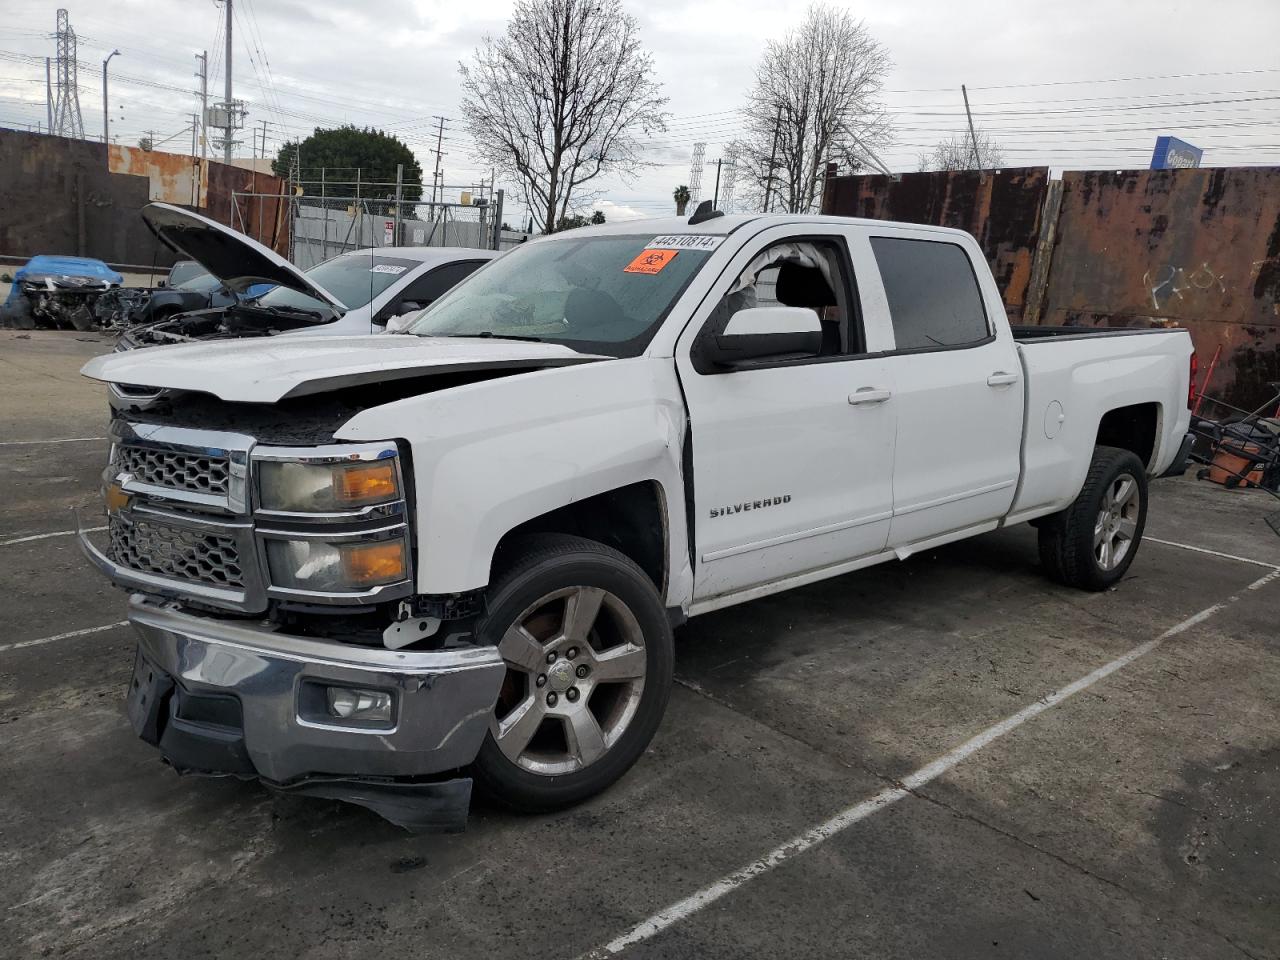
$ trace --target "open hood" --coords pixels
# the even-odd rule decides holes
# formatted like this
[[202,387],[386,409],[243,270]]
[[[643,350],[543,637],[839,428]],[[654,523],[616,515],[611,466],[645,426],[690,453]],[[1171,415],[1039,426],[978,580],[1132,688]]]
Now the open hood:
[[610,359],[600,356],[579,353],[561,345],[499,339],[424,338],[409,335],[355,336],[324,336],[256,338],[198,343],[110,354],[90,360],[80,371],[87,377],[111,383],[207,393],[230,402],[267,403],[370,383],[475,370],[533,370]]
[[170,204],[154,202],[144,207],[140,213],[149,229],[172,250],[197,262],[232,291],[242,293],[255,284],[266,283],[284,286],[311,296],[331,306],[341,314],[348,309],[327,290],[310,280],[296,267],[271,249],[243,234],[201,215]]

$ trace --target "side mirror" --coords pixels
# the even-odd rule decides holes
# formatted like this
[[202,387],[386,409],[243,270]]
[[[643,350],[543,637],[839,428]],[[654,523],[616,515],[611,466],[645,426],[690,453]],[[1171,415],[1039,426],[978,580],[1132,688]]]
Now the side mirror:
[[742,309],[731,316],[723,332],[714,338],[708,346],[706,359],[717,366],[731,368],[748,365],[753,361],[768,359],[791,359],[815,356],[821,352],[823,340],[822,325],[817,313],[809,308],[777,306]]
[[167,282],[166,279],[159,279],[157,282],[156,287],[163,288],[167,286]]

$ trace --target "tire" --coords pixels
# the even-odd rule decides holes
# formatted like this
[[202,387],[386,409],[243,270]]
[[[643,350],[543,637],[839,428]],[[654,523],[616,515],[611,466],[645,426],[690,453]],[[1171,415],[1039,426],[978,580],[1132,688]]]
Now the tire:
[[471,770],[477,789],[502,805],[521,812],[542,812],[573,805],[598,793],[619,779],[640,757],[659,726],[669,697],[673,668],[673,633],[660,597],[649,577],[626,556],[597,542],[569,535],[543,534],[526,537],[504,552],[477,631],[480,642],[496,644],[508,663],[508,672],[487,734]]
[[1120,581],[1136,557],[1145,526],[1148,498],[1148,485],[1144,464],[1131,451],[1098,445],[1080,494],[1069,508],[1044,519],[1039,529],[1039,549],[1042,566],[1050,578],[1065,585],[1092,591],[1105,590]]

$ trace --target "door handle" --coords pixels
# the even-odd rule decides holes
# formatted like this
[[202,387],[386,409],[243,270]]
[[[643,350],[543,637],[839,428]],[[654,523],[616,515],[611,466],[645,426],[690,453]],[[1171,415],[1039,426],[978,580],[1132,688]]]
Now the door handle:
[[994,387],[1005,386],[1016,383],[1020,379],[1018,374],[1001,371],[997,371],[989,376],[986,381],[987,385]]
[[848,404],[853,405],[869,405],[882,403],[890,399],[892,395],[891,391],[869,387],[862,387],[848,397]]

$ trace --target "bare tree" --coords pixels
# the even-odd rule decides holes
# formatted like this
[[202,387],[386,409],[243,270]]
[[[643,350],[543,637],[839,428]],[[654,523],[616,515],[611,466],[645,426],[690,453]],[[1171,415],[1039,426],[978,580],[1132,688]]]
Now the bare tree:
[[549,232],[564,218],[586,184],[605,174],[633,175],[642,165],[639,136],[665,130],[664,98],[653,75],[652,57],[639,42],[637,21],[622,10],[620,0],[518,0],[503,37],[486,37],[469,64],[460,64],[464,98],[461,106],[480,158],[506,171],[520,186],[538,229]]
[[949,138],[938,142],[929,152],[920,154],[918,163],[920,171],[972,170],[977,169],[990,170],[1002,167],[1004,160],[1000,146],[984,129],[976,128],[976,158],[974,138],[966,131],[952,134]]
[[808,8],[802,24],[780,40],[769,41],[758,67],[745,112],[745,133],[738,145],[737,175],[745,190],[740,199],[762,210],[768,197],[768,209],[797,213],[813,212],[819,202],[826,164],[832,161],[852,171],[864,167],[869,153],[888,143],[890,126],[880,100],[883,79],[891,65],[890,57],[862,24],[843,9],[816,2]]

